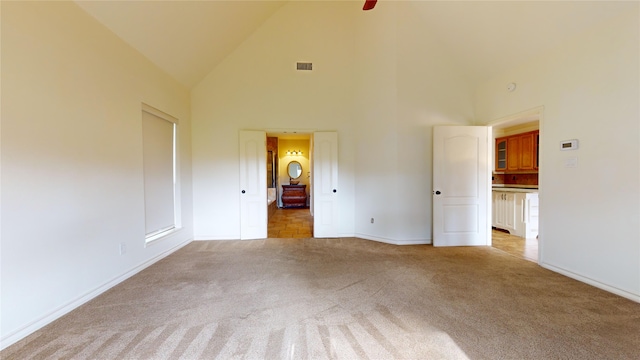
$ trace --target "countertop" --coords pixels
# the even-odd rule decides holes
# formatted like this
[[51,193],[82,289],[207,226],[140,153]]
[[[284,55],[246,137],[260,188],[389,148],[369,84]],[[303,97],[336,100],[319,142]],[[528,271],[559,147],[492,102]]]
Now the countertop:
[[497,185],[492,185],[492,190],[502,191],[509,192],[518,192],[533,193],[537,193],[538,189],[537,188],[533,188],[529,185],[530,186],[524,185],[507,185],[499,184]]

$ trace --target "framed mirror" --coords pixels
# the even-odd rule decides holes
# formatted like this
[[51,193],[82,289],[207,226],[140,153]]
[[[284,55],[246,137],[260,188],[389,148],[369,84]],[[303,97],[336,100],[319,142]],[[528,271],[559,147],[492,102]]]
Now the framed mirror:
[[287,170],[288,174],[291,179],[296,179],[300,177],[302,173],[302,168],[301,164],[297,161],[292,161],[287,165]]

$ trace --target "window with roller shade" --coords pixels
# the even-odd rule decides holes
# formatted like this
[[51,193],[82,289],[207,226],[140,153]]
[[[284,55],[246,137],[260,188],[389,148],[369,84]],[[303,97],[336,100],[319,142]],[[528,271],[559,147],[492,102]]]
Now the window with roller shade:
[[176,228],[176,208],[175,204],[176,164],[176,141],[177,119],[154,108],[143,104],[142,113],[143,155],[144,187],[145,215],[145,236],[148,241],[153,240]]

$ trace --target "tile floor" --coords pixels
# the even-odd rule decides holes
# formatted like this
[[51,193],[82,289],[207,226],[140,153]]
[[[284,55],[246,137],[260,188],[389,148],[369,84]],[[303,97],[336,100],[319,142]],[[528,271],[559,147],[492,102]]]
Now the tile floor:
[[526,239],[511,235],[507,232],[494,229],[492,231],[492,247],[493,247],[506,252],[514,256],[521,258],[538,263],[538,239],[535,238],[531,239]]
[[293,238],[297,239],[302,238],[309,238],[313,236],[313,218],[310,213],[310,209],[306,208],[302,209],[286,209],[278,208],[269,219],[268,224],[268,238]]

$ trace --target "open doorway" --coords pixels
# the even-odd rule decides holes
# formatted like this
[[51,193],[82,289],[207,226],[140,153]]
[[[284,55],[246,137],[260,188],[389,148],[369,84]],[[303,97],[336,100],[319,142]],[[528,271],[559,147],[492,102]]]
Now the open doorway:
[[313,218],[311,212],[312,181],[311,174],[311,134],[295,131],[288,132],[267,132],[267,153],[271,152],[273,156],[271,174],[267,180],[268,188],[268,214],[267,237],[272,238],[308,238],[313,236]]
[[539,156],[540,132],[542,116],[542,107],[497,120],[488,125],[492,127],[493,147],[491,214],[492,236],[491,242],[493,247],[517,257],[538,263],[541,245],[538,234],[539,204],[538,200],[540,191],[538,177],[540,167]]

